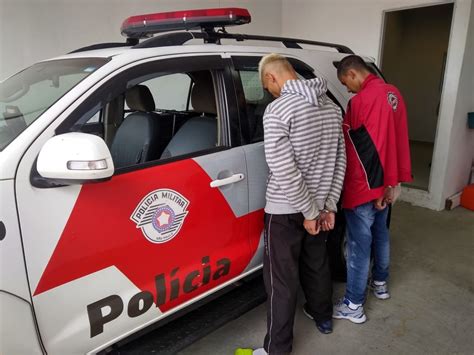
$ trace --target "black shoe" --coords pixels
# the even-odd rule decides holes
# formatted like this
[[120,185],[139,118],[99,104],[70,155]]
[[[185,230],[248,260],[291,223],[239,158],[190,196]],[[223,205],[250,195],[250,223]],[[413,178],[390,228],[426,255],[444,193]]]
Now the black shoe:
[[329,334],[333,332],[333,329],[332,320],[330,319],[320,323],[316,322],[315,321],[317,329],[323,334]]
[[[323,334],[328,334],[332,333],[333,329],[332,324],[332,319],[331,319],[318,323],[316,320],[315,322],[317,329]],[[314,320],[314,318],[308,311],[305,304],[303,307],[303,311],[304,313],[309,319]]]

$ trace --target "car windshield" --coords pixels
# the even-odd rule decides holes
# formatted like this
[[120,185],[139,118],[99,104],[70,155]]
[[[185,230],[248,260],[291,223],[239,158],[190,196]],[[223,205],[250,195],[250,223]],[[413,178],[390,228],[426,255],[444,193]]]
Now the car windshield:
[[38,63],[20,72],[0,83],[0,152],[42,114],[58,100],[81,81],[108,61],[104,58],[75,58]]

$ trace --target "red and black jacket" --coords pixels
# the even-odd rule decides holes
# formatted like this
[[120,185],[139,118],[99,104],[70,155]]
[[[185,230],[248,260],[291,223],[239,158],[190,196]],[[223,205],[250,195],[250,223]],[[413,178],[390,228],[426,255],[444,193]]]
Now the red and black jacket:
[[363,82],[361,91],[350,100],[344,120],[343,128],[346,146],[347,160],[347,165],[343,191],[343,208],[353,208],[383,196],[385,187],[395,185],[401,182],[411,181],[411,165],[408,138],[406,107],[403,99],[397,88],[392,85],[387,84],[381,79],[371,74]]

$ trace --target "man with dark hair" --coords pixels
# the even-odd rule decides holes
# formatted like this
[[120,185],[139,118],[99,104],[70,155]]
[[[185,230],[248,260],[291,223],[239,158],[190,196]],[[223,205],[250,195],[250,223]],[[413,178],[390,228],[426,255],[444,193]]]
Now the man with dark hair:
[[352,55],[345,57],[337,66],[337,74],[339,79],[346,75],[350,68],[356,70],[360,72],[371,72],[371,71],[369,67],[362,58],[356,55]]
[[386,299],[390,297],[387,285],[389,270],[389,233],[387,225],[388,205],[394,201],[394,187],[401,182],[411,181],[411,170],[406,111],[404,100],[397,88],[386,83],[372,73],[362,58],[351,54],[341,61],[337,69],[338,78],[348,91],[356,94],[349,102],[343,125],[346,144],[347,168],[344,182],[342,206],[346,217],[348,235],[347,285],[344,298],[334,307],[333,318],[340,319],[347,319],[355,323],[362,323],[366,321],[363,305],[365,300],[371,254],[372,249],[374,253],[374,262],[370,286],[378,299]]

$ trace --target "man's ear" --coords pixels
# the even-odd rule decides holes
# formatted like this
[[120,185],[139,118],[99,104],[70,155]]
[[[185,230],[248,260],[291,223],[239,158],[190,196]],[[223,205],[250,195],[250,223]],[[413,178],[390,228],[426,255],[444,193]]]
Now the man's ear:
[[349,69],[347,72],[347,76],[349,76],[352,80],[356,80],[355,79],[358,75],[358,73],[353,69]]
[[266,77],[270,79],[272,83],[275,83],[276,82],[276,78],[272,73],[268,72],[265,74],[265,78]]

